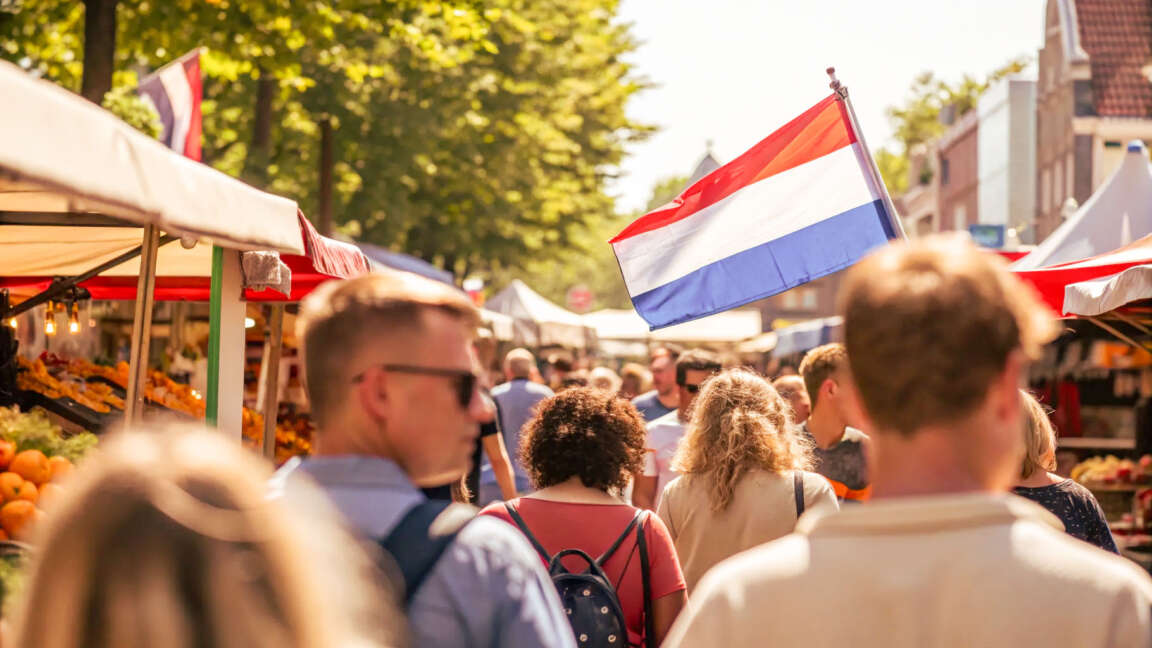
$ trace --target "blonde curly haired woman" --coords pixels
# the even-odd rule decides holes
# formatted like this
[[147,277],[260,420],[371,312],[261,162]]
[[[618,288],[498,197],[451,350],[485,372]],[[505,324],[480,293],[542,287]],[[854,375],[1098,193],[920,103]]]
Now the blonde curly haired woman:
[[86,460],[53,504],[33,541],[35,551],[30,576],[13,621],[14,639],[4,644],[26,648],[143,648],[155,645],[170,648],[373,648],[403,643],[406,633],[403,616],[397,611],[374,559],[342,529],[338,516],[318,491],[292,509],[265,497],[271,467],[216,432],[168,431],[128,434],[108,440]]
[[807,470],[812,466],[812,447],[789,423],[789,406],[770,384],[758,375],[743,369],[729,369],[703,383],[685,435],[672,462],[682,475],[668,484],[663,493],[658,512],[674,539],[689,591],[710,567],[734,554],[791,533],[801,511],[818,507],[838,508],[833,488],[821,475]]

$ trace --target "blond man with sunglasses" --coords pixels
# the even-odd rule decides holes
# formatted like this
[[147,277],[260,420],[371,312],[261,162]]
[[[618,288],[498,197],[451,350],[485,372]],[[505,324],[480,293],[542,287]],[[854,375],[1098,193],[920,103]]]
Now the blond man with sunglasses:
[[[477,390],[476,363],[472,342],[479,315],[464,293],[451,286],[401,272],[387,272],[324,284],[304,301],[297,323],[312,413],[318,427],[314,457],[285,465],[274,481],[274,490],[290,500],[294,480],[310,478],[322,487],[351,524],[367,539],[379,541],[393,553],[406,586],[405,597],[415,646],[573,646],[573,637],[552,586],[528,542],[507,524],[486,518],[471,519],[471,509],[437,509],[417,488],[455,482],[468,471],[480,421],[491,415]],[[421,562],[429,565],[421,574],[410,569]],[[435,545],[441,549],[430,555],[425,548]],[[421,525],[416,519],[430,511]]]

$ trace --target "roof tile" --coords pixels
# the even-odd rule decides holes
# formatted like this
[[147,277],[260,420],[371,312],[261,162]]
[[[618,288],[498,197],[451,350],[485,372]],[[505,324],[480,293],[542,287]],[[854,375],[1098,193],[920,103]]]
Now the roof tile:
[[1101,116],[1122,117],[1152,117],[1152,83],[1143,74],[1142,67],[1152,62],[1152,0],[1076,0],[1076,7],[1082,47],[1089,54],[1092,76],[1092,86],[1097,114]]

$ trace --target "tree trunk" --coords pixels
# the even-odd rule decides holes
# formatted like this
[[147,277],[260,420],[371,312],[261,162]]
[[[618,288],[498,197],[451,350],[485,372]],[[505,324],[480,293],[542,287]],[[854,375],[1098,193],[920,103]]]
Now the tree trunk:
[[84,0],[85,12],[83,72],[81,94],[87,99],[97,104],[101,104],[105,94],[112,89],[112,82],[116,37],[116,11],[119,0]]
[[252,137],[245,161],[243,176],[253,186],[262,188],[268,184],[268,168],[271,157],[271,136],[273,120],[273,103],[278,81],[261,68],[257,88]]
[[319,186],[318,225],[319,232],[327,237],[332,235],[332,195],[334,156],[334,140],[331,117],[325,116],[320,123],[321,138]]

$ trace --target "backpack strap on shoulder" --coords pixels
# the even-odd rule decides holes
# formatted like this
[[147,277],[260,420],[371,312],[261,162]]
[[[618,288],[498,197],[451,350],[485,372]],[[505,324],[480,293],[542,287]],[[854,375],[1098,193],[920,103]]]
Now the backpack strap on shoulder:
[[464,505],[456,505],[446,500],[425,500],[407,512],[386,538],[379,541],[379,545],[391,556],[403,579],[404,585],[404,604],[409,604],[448,546],[452,543],[463,528],[475,516],[475,508]]
[[523,519],[512,504],[506,501],[504,504],[506,509],[513,521],[523,534],[529,541],[545,562],[551,564],[552,558],[536,537],[531,532]]
[[644,644],[646,648],[656,648],[654,625],[649,556],[647,548],[645,528],[649,517],[649,511],[640,510],[633,522],[639,521],[636,527],[637,542],[640,557],[643,593],[644,633]]
[[634,516],[621,534],[607,550],[595,561],[600,567],[612,556],[625,540],[631,536],[634,528],[638,524],[642,514],[642,510],[637,510]]
[[803,486],[803,477],[802,472],[798,470],[793,470],[793,476],[794,494],[797,519],[804,513],[805,509]]

